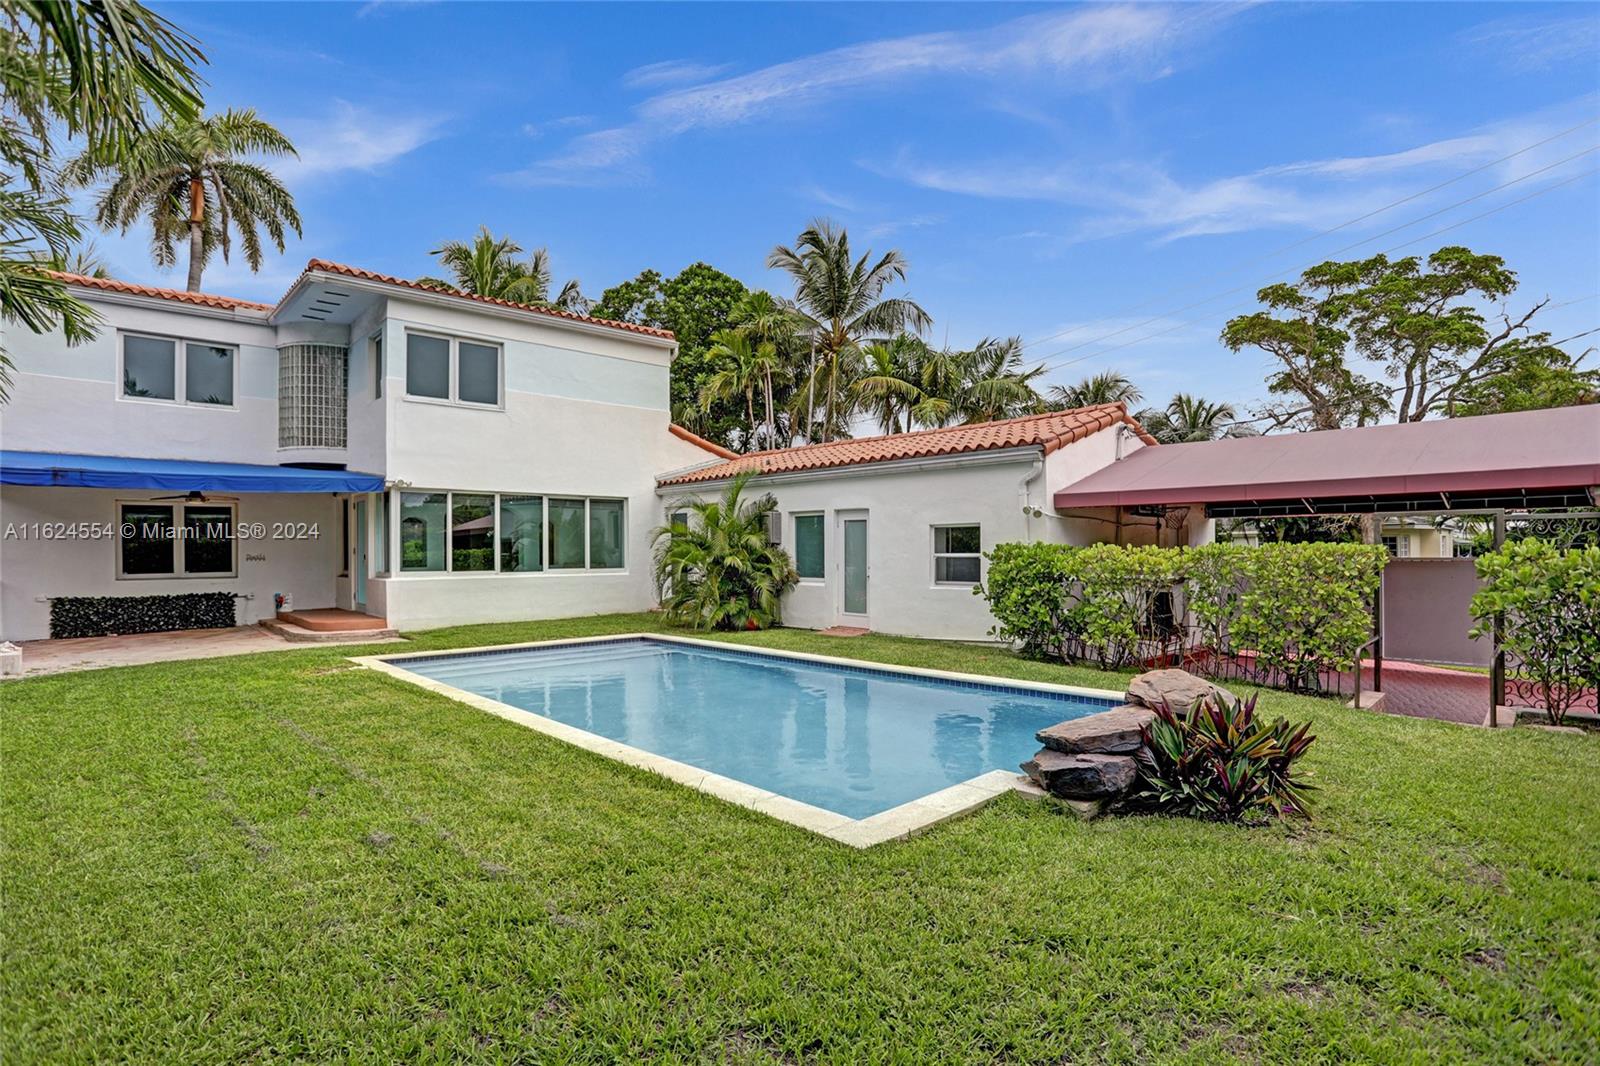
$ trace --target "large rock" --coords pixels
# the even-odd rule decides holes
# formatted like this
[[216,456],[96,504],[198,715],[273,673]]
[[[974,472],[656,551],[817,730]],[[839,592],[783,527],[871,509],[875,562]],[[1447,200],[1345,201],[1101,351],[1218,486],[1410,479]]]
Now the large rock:
[[1133,754],[1141,746],[1141,728],[1154,719],[1154,712],[1143,706],[1130,705],[1062,722],[1037,732],[1036,739],[1048,749],[1068,754]]
[[1020,766],[1026,773],[1053,795],[1070,799],[1104,799],[1120,795],[1132,785],[1137,775],[1137,764],[1131,756],[1103,754],[1067,754],[1045,748]]
[[1205,698],[1214,703],[1219,697],[1225,698],[1231,706],[1238,698],[1227,689],[1180,669],[1162,669],[1143,673],[1130,680],[1127,691],[1128,703],[1150,707],[1158,707],[1164,697],[1175,711],[1188,710],[1198,699]]

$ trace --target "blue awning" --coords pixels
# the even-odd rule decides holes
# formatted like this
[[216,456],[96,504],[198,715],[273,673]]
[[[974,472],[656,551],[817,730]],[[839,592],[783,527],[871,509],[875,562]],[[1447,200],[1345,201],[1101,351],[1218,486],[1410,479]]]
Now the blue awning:
[[13,451],[0,451],[0,484],[97,488],[156,489],[179,492],[204,491],[295,493],[380,492],[383,488],[383,477],[357,472],[264,465]]

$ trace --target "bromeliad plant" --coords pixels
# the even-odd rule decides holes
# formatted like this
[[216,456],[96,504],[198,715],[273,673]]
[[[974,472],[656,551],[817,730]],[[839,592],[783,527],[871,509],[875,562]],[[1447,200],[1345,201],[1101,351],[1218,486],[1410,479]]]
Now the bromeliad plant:
[[674,623],[701,630],[766,628],[781,621],[780,597],[797,583],[798,577],[788,554],[768,540],[769,517],[778,505],[771,494],[747,502],[742,495],[751,475],[745,473],[732,480],[719,499],[707,501],[688,497],[670,503],[668,511],[688,516],[656,529],[655,572],[665,614]]
[[1175,710],[1166,702],[1154,709],[1156,718],[1143,729],[1143,745],[1138,754],[1140,778],[1129,798],[1131,805],[1155,811],[1221,821],[1240,822],[1268,809],[1279,818],[1289,815],[1310,816],[1304,793],[1313,788],[1293,766],[1316,738],[1309,734],[1310,722],[1295,726],[1281,718],[1263,726],[1256,720],[1256,696],[1243,700],[1198,700],[1187,711]]

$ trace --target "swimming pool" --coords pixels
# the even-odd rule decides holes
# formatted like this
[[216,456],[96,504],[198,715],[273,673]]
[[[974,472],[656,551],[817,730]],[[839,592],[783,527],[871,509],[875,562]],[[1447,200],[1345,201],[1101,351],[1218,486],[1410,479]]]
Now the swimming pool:
[[[571,740],[576,732],[655,759],[627,760],[658,769],[663,761],[835,816],[838,825],[874,819],[951,789],[1003,770],[1009,786],[1019,763],[1037,751],[1036,731],[1060,721],[1109,709],[1122,702],[1118,694],[867,665],[849,660],[781,653],[676,637],[629,636],[444,653],[384,656],[363,660],[422,683],[505,715],[502,708],[544,721],[543,729]],[[784,818],[784,805],[768,803],[769,812]],[[604,746],[583,745],[618,757]]]

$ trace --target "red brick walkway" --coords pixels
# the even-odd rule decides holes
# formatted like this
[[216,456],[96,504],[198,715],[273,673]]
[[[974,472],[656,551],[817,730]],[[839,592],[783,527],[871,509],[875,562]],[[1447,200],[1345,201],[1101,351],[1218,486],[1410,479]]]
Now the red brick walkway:
[[[1486,721],[1489,704],[1489,679],[1487,674],[1389,660],[1383,666],[1384,712],[1394,714],[1451,721],[1482,726]],[[1372,673],[1369,663],[1364,671],[1363,686],[1371,687]]]

